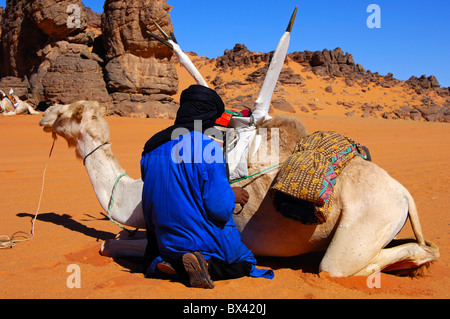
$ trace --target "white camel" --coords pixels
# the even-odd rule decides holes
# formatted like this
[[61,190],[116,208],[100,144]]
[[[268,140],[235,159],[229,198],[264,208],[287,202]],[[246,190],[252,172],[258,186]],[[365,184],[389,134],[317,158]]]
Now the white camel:
[[[333,207],[327,222],[321,225],[305,225],[285,218],[274,208],[268,190],[277,172],[273,171],[236,184],[245,187],[251,196],[241,215],[235,215],[235,220],[241,233],[243,242],[257,255],[288,257],[318,251],[326,251],[318,270],[329,272],[331,276],[370,275],[374,269],[397,270],[416,269],[439,258],[438,249],[432,243],[425,241],[421,231],[417,210],[413,199],[406,189],[375,164],[356,157],[350,162],[338,177],[333,195]],[[118,222],[131,227],[145,228],[141,199],[143,182],[126,176],[119,178],[125,172],[112,152],[110,147],[108,125],[103,117],[107,110],[96,102],[80,101],[69,105],[54,105],[44,113],[40,123],[46,131],[61,136],[67,140],[69,146],[75,146],[77,156],[85,160],[86,169],[101,205]],[[264,128],[279,128],[280,161],[284,161],[292,152],[296,141],[307,133],[298,120],[286,117],[278,117],[264,124]],[[103,243],[101,250],[103,255],[114,257],[143,257],[147,239],[132,240],[110,240]],[[384,248],[394,239],[409,217],[417,240],[394,247]],[[260,172],[264,164],[251,164],[249,172]],[[109,208],[115,184],[114,205]]]
[[[332,276],[370,275],[375,270],[396,271],[418,275],[418,269],[423,269],[439,257],[439,249],[423,237],[414,200],[406,189],[375,164],[356,157],[343,170],[338,177],[332,197],[333,206],[326,223],[319,225],[306,225],[287,219],[276,211],[268,191],[277,172],[273,170],[235,184],[246,188],[250,195],[250,199],[241,214],[234,216],[243,241],[255,255],[289,257],[317,251],[325,251],[318,270],[327,272]],[[67,140],[69,146],[75,146],[77,156],[82,158],[96,194],[102,206],[115,221],[131,227],[145,228],[141,202],[143,182],[124,175],[124,171],[111,151],[108,126],[105,119],[106,109],[96,102],[81,101],[68,105],[53,105],[43,115],[40,123],[44,130]],[[265,158],[268,163],[276,157],[281,163],[291,155],[297,141],[308,134],[299,120],[286,117],[269,118],[268,113],[271,97],[286,54],[293,18],[275,53],[251,118],[235,118],[232,125],[246,129],[255,126],[266,129],[279,129],[279,147],[277,151],[263,154],[263,148],[257,149],[253,155],[257,158]],[[118,240],[105,241],[100,249],[103,255],[113,257],[143,257],[147,243],[146,239],[128,240],[122,233]],[[393,240],[406,222],[409,216],[416,239],[401,242]],[[192,63],[182,62],[200,85],[207,85]],[[263,171],[267,164],[250,161],[248,168],[250,174]],[[187,58],[177,44],[167,37],[168,43],[183,62]],[[251,141],[255,145],[258,140],[255,136]]]
[[25,102],[19,99],[18,95],[15,95],[13,89],[10,89],[9,94],[6,94],[0,89],[1,99],[0,107],[3,111],[3,116],[10,116],[22,114],[29,114],[36,115],[41,114],[34,110],[32,106]]

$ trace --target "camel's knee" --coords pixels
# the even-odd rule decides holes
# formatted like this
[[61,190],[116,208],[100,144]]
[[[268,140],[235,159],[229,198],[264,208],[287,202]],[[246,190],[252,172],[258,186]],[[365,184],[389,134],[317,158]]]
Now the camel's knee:
[[331,264],[327,262],[321,262],[319,266],[319,273],[323,272],[327,272],[328,273],[330,277],[345,277],[352,276],[353,274],[352,270],[345,267],[343,267]]
[[102,242],[100,249],[100,253],[102,256],[114,258],[113,251],[114,251],[111,246],[112,246],[111,243],[112,240],[106,240]]
[[361,259],[358,260],[352,257],[355,257],[350,255],[345,256],[341,256],[341,258],[334,258],[337,257],[333,254],[328,254],[326,253],[319,266],[319,272],[326,272],[332,277],[346,277],[354,275],[361,267],[360,265]]
[[101,255],[114,258],[143,258],[144,256],[147,244],[147,239],[137,239],[135,240],[105,240],[102,244],[100,250]]

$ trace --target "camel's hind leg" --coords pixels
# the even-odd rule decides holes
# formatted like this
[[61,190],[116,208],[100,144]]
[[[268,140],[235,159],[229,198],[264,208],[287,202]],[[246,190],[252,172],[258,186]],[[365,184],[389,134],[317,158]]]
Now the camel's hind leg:
[[422,275],[422,271],[427,269],[430,264],[435,260],[439,258],[439,250],[437,246],[423,238],[417,210],[416,206],[412,197],[404,187],[402,192],[408,204],[409,215],[414,234],[416,238],[412,240],[408,239],[398,240],[393,240],[388,246],[381,250],[368,266],[358,272],[356,275],[369,275],[374,269],[379,271],[381,270],[393,272],[402,275],[406,275],[413,276]]
[[[370,265],[384,247],[388,245],[401,229],[405,223],[408,216],[408,202],[404,195],[402,186],[385,173],[375,172],[378,168],[374,167],[371,171],[379,174],[374,174],[368,179],[363,179],[352,171],[348,174],[344,171],[336,186],[335,193],[340,194],[335,200],[333,209],[341,209],[341,217],[331,242],[319,266],[319,270],[328,272],[331,276],[340,277],[355,275]],[[358,185],[357,189],[353,185]]]
[[[335,276],[370,275],[375,270],[381,270],[385,269],[389,271],[415,269],[436,260],[439,256],[439,249],[431,243],[424,240],[422,236],[415,206],[411,196],[399,183],[391,179],[391,183],[385,183],[385,188],[378,191],[377,196],[372,196],[376,193],[367,191],[356,194],[344,189],[340,201],[347,203],[342,212],[341,219],[331,242],[320,265],[320,270],[329,272],[331,276]],[[414,242],[410,241],[394,247],[388,246],[403,226],[408,216],[408,211],[416,238]],[[367,185],[360,184],[359,192]],[[365,197],[363,193],[371,195]]]
[[364,216],[359,219],[354,220],[343,217],[321,262],[319,269],[321,271],[326,271],[332,276],[338,277],[351,276],[356,274],[370,265],[375,258],[379,255],[381,250],[394,238],[406,220],[407,214],[407,209],[405,206],[405,213],[391,221],[383,220],[377,220],[377,217]]
[[29,114],[34,115],[39,115],[40,113],[34,109],[31,105],[27,104],[27,109],[29,113]]
[[404,243],[397,246],[382,249],[376,257],[371,261],[369,265],[354,275],[361,276],[369,276],[374,270],[379,271],[393,272],[402,275],[410,275],[412,276],[421,275],[420,271],[423,269],[423,266],[427,267],[431,262],[437,259],[438,251],[436,246],[430,242],[426,242],[425,245],[416,243],[414,238],[414,242]]

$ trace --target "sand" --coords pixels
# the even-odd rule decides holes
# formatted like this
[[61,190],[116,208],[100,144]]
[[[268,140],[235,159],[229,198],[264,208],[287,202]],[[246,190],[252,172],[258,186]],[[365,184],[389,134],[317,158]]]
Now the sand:
[[[139,271],[139,262],[103,257],[98,252],[102,240],[113,238],[120,229],[105,218],[104,213],[97,200],[81,160],[75,158],[74,152],[62,138],[58,139],[48,164],[43,195],[35,228],[35,238],[18,244],[13,248],[0,250],[0,299],[19,298],[179,298],[188,299],[205,298],[209,299],[246,298],[252,299],[371,298],[449,298],[450,239],[448,209],[450,177],[448,171],[448,160],[450,156],[450,124],[394,120],[351,118],[330,114],[326,115],[297,114],[311,132],[320,129],[332,129],[351,137],[370,148],[373,160],[409,189],[416,201],[425,238],[439,246],[441,258],[432,265],[427,277],[414,279],[382,274],[380,280],[381,288],[368,288],[366,277],[332,278],[317,275],[321,254],[314,254],[291,258],[258,258],[260,266],[274,268],[275,276],[274,280],[245,278],[217,282],[214,290],[188,288],[185,282],[164,279],[146,279]],[[0,235],[11,235],[17,231],[30,232],[32,219],[37,209],[44,170],[52,142],[51,135],[43,132],[38,125],[40,116],[0,117],[0,208]],[[139,162],[141,150],[147,138],[173,122],[169,120],[107,117],[111,133],[112,150],[130,177],[140,178]],[[70,288],[71,265],[78,265],[80,273],[81,288]],[[399,237],[412,236],[411,228],[408,222]]]
[[[257,258],[260,266],[274,268],[275,276],[273,280],[245,278],[216,282],[216,288],[212,290],[190,288],[182,281],[162,279],[145,279],[140,271],[140,262],[104,257],[99,254],[100,242],[114,237],[120,229],[108,220],[96,197],[81,160],[76,158],[74,152],[62,138],[58,138],[46,172],[44,190],[35,227],[35,237],[30,241],[18,243],[13,249],[0,249],[0,299],[24,298],[89,299],[125,298],[228,299],[314,299],[431,298],[448,299],[450,294],[450,239],[448,209],[450,176],[448,172],[450,153],[450,124],[382,119],[380,114],[400,105],[413,105],[420,97],[400,86],[386,89],[374,85],[368,90],[355,85],[347,86],[342,78],[328,79],[318,77],[289,60],[288,66],[306,80],[301,87],[284,87],[275,91],[274,98],[281,96],[296,108],[295,116],[304,122],[310,133],[319,130],[335,130],[369,147],[374,162],[380,166],[409,189],[417,204],[424,236],[440,247],[441,258],[432,265],[426,277],[414,279],[381,274],[379,288],[368,288],[367,277],[332,278],[317,274],[321,253],[289,258]],[[38,208],[44,171],[53,139],[38,126],[40,116],[25,116],[5,117],[0,115],[0,235],[10,236],[17,231],[31,232],[31,222]],[[110,127],[112,150],[129,176],[140,179],[140,156],[144,144],[150,136],[173,123],[173,120],[112,117],[105,117]],[[219,74],[226,82],[245,77],[262,65],[223,71],[215,69],[214,61],[190,56],[209,83]],[[242,94],[256,96],[260,88],[255,84],[223,88],[227,101]],[[355,106],[367,103],[382,105],[383,110],[371,115],[378,118],[363,118]],[[194,82],[184,69],[178,66],[180,91]],[[81,287],[72,289],[73,264],[79,270]],[[398,237],[412,237],[411,226],[408,222]],[[333,94],[323,90],[329,85],[333,85]],[[344,107],[339,101],[350,103],[354,108]],[[348,111],[356,111],[352,117],[344,116]],[[308,106],[308,113],[300,111],[302,106]],[[438,96],[432,95],[433,100],[442,102]],[[311,103],[317,107],[312,111]]]

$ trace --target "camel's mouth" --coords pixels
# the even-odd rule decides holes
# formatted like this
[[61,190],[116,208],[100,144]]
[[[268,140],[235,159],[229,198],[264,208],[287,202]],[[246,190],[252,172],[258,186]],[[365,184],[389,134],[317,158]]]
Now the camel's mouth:
[[50,124],[50,120],[49,122],[47,118],[42,117],[39,123],[40,126],[42,126],[44,131],[47,132],[51,132],[53,131],[53,127],[52,125],[53,123]]
[[44,113],[39,122],[39,125],[42,126],[44,131],[47,132],[52,132],[53,130],[53,126],[52,126],[54,122],[54,118],[47,113]]
[[44,131],[48,133],[52,132],[52,126],[50,125],[45,125],[43,128]]

